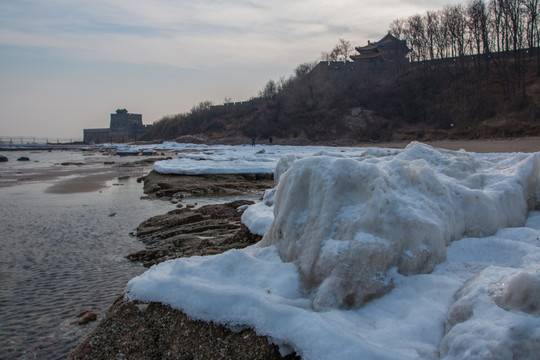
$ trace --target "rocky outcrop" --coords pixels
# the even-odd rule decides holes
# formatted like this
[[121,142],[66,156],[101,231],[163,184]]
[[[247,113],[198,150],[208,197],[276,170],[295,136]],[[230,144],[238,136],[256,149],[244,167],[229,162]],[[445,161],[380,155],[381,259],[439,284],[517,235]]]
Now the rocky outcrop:
[[152,170],[148,175],[138,179],[144,182],[144,193],[151,198],[168,198],[189,196],[226,195],[257,193],[261,193],[265,190],[274,186],[273,174],[223,174],[201,175],[164,175]]
[[[233,331],[222,325],[191,319],[183,313],[168,306],[158,303],[143,304],[126,301],[120,296],[108,311],[104,319],[69,356],[68,359],[128,359],[132,360],[143,359],[281,359],[281,355],[277,346],[268,342],[267,338],[259,336],[251,329]],[[296,359],[296,355],[290,354],[285,359]]]
[[217,254],[235,248],[242,248],[255,243],[262,238],[257,235],[251,234],[247,228],[241,223],[241,212],[237,209],[244,205],[252,204],[252,201],[240,200],[224,204],[209,205],[194,209],[177,209],[163,215],[154,216],[140,224],[135,235],[146,245],[146,249],[126,256],[133,261],[140,261],[147,267],[163,261],[180,257],[187,257],[195,255],[208,255]]
[[[163,304],[154,302],[148,303],[131,302],[119,297],[98,325],[70,355],[67,359],[114,359],[118,358],[135,359],[282,359],[278,346],[269,342],[266,337],[257,335],[252,329],[229,328],[219,324],[192,319],[182,312]],[[153,217],[140,224],[136,234],[147,247],[147,249],[128,256],[130,260],[143,262],[147,267],[165,260],[181,257],[216,254],[235,248],[241,248],[259,241],[261,237],[250,233],[240,220],[242,212],[237,209],[253,202],[240,200],[224,204],[210,205],[194,209],[177,209],[166,214]],[[284,357],[288,359],[299,359],[294,353]]]
[[[182,312],[160,303],[150,303],[146,304],[127,301],[121,296],[112,306],[98,325],[70,355],[68,359],[109,359],[116,358],[139,359],[282,359],[279,349],[265,337],[259,336],[251,329],[230,329],[222,325],[191,319]],[[146,245],[146,249],[126,256],[129,260],[141,262],[147,267],[166,260],[197,255],[212,255],[254,244],[260,240],[261,236],[252,234],[241,222],[242,210],[253,201],[238,200],[223,204],[209,205],[198,208],[180,208],[163,215],[155,216],[141,223],[134,234]],[[208,175],[198,176],[164,175],[153,171],[139,180],[144,182],[144,191],[150,198],[179,199],[193,195],[214,195],[260,193],[274,186],[273,175]],[[294,353],[285,357],[289,359],[298,358]]]

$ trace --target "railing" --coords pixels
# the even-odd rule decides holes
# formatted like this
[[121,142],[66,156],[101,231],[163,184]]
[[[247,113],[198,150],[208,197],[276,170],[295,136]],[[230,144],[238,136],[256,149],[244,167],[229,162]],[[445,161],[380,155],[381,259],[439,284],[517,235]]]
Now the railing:
[[81,144],[83,140],[82,138],[66,138],[44,137],[32,137],[10,136],[0,136],[0,144],[3,145],[62,145],[77,144]]

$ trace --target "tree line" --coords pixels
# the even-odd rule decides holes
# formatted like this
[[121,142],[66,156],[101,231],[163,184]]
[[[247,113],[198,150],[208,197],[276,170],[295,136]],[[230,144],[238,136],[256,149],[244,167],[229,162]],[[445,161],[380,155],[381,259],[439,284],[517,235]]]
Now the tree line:
[[[412,62],[422,62],[429,67],[433,67],[433,62],[427,65],[426,61],[436,61],[437,67],[446,66],[453,62],[460,62],[461,67],[452,71],[460,70],[462,75],[470,77],[471,73],[482,81],[495,74],[505,96],[516,97],[526,100],[526,81],[528,65],[536,58],[536,72],[540,75],[540,51],[539,10],[540,0],[470,0],[467,4],[447,5],[441,10],[431,11],[391,21],[389,32],[407,41],[410,51],[409,56]],[[471,70],[470,65],[475,66]]]
[[540,38],[538,18],[539,14],[539,0],[491,0],[487,3],[483,0],[473,0],[465,5],[446,5],[442,10],[432,11],[427,11],[423,14],[417,14],[404,19],[397,19],[391,22],[390,31],[394,36],[406,40],[411,51],[409,55],[412,61],[430,60],[515,50],[532,49],[539,46]]

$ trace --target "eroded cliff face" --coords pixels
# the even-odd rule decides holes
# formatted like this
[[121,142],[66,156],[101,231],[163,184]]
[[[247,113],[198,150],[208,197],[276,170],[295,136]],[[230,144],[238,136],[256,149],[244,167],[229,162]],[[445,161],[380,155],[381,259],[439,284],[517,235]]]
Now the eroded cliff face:
[[[132,359],[261,359],[283,359],[276,344],[272,344],[264,337],[258,336],[252,329],[237,329],[233,331],[222,325],[191,319],[181,312],[163,304],[154,302],[147,304],[131,302],[121,297],[114,303],[100,323],[70,355],[67,359]],[[294,354],[286,356],[286,360],[297,358]]]

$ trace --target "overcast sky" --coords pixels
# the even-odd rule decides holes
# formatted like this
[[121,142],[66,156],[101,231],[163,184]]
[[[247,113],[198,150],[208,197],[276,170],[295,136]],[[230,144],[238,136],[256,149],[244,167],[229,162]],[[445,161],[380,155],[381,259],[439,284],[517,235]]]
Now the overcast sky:
[[193,105],[205,100],[220,104],[226,97],[239,102],[256,95],[268,80],[290,76],[297,65],[319,59],[323,51],[330,51],[341,37],[347,39],[355,46],[366,44],[367,40],[377,41],[385,35],[392,20],[405,17],[431,9],[440,9],[446,4],[464,2],[456,0],[234,0],[227,1],[214,0],[0,0],[0,136],[34,136],[39,137],[82,138],[82,128],[109,127],[110,114],[119,108],[127,108],[129,112],[142,114],[144,123],[152,123],[166,115],[189,111]]

